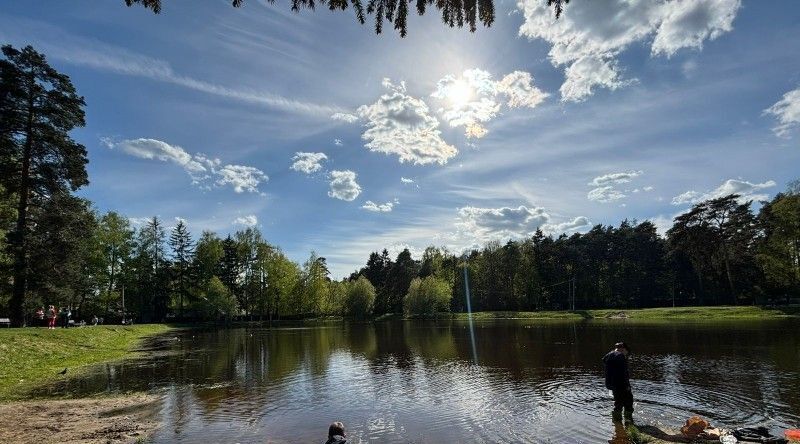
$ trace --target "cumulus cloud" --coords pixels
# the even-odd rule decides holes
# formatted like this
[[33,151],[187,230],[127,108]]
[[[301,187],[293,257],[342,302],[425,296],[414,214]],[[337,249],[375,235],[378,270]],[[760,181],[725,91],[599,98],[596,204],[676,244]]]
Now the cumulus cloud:
[[310,174],[318,171],[322,169],[322,162],[328,158],[324,153],[318,152],[317,153],[311,152],[296,152],[292,159],[293,162],[290,168],[295,171],[302,172],[306,174]]
[[761,183],[753,183],[746,181],[734,179],[728,179],[716,188],[710,191],[703,193],[691,190],[674,197],[672,200],[672,205],[695,204],[706,200],[719,198],[733,194],[737,194],[740,196],[739,201],[742,202],[752,200],[756,201],[768,199],[769,195],[763,190],[776,186],[775,181],[771,180]]
[[763,111],[765,114],[769,114],[773,116],[777,119],[778,123],[772,130],[779,137],[789,138],[794,129],[800,128],[800,88],[788,92],[783,95],[782,99]]
[[383,85],[388,91],[373,104],[360,106],[357,114],[366,121],[366,130],[361,136],[366,142],[365,147],[369,150],[398,156],[400,161],[423,165],[433,163],[445,164],[451,158],[457,154],[456,148],[442,140],[438,119],[430,114],[428,107],[423,100],[407,95],[405,83],[395,85],[388,79],[384,79]]
[[550,95],[533,86],[534,80],[530,73],[522,71],[515,71],[506,75],[498,82],[497,87],[498,91],[506,95],[507,99],[507,105],[512,108],[523,107],[535,108]]
[[599,0],[571,2],[563,15],[557,20],[547,3],[539,0],[518,0],[518,7],[523,13],[524,21],[519,30],[520,35],[533,39],[543,39],[552,45],[548,55],[553,66],[565,66],[565,80],[560,89],[562,101],[582,101],[589,97],[597,87],[616,89],[626,85],[631,80],[623,80],[617,59],[620,53],[632,45],[639,43],[649,43],[652,55],[670,57],[683,48],[701,49],[705,40],[712,40],[732,30],[733,21],[741,5],[741,0],[681,0],[667,1],[645,0]]
[[348,113],[338,112],[331,115],[331,119],[347,123],[353,123],[359,120],[358,116]]
[[559,223],[552,221],[550,216],[544,208],[538,207],[531,208],[523,205],[516,207],[482,208],[470,206],[459,208],[455,225],[456,231],[449,235],[450,246],[456,250],[483,246],[487,241],[496,240],[502,241],[510,239],[518,239],[531,236],[539,229],[548,234],[556,234],[567,233],[582,230],[592,225],[588,218],[581,216]]
[[550,217],[542,207],[529,208],[522,205],[518,207],[482,208],[469,206],[460,208],[458,212],[458,220],[455,225],[458,235],[463,238],[470,239],[475,243],[481,243],[495,239],[501,239],[518,238],[532,234],[537,229],[549,221]]
[[349,170],[334,170],[330,172],[330,190],[327,195],[330,197],[346,201],[352,201],[357,198],[361,191],[361,187],[356,181],[356,173]]
[[559,235],[562,233],[574,232],[591,226],[591,222],[586,216],[578,216],[571,220],[565,222],[552,224],[545,224],[542,226],[542,230],[548,233]]
[[335,138],[334,141],[334,145],[338,146],[342,146],[343,145],[343,141],[341,139]]
[[626,192],[639,193],[639,189],[621,191],[614,186],[629,182],[645,173],[642,171],[632,171],[610,173],[598,176],[591,180],[588,185],[595,187],[588,192],[587,199],[598,202],[605,203],[613,202],[627,197]]
[[546,98],[547,94],[537,88],[533,84],[533,78],[529,73],[521,71],[515,71],[507,75],[499,81],[495,81],[489,72],[478,69],[468,69],[463,72],[461,76],[447,75],[438,81],[436,89],[430,96],[443,101],[445,105],[439,111],[443,118],[453,127],[465,127],[465,133],[468,138],[481,138],[489,132],[484,125],[495,117],[501,109],[501,97],[505,96],[508,107],[527,107],[534,108]]
[[217,177],[216,184],[219,186],[231,185],[236,193],[249,192],[258,192],[258,185],[262,182],[267,180],[267,176],[260,170],[254,167],[241,165],[225,165],[213,171]]
[[409,178],[401,177],[400,179],[401,183],[406,184],[413,184],[414,182],[414,180]]
[[596,187],[588,192],[587,197],[590,200],[605,203],[611,202],[622,199],[626,197],[626,195],[612,186],[604,186],[600,187]]
[[268,176],[257,168],[250,166],[227,164],[223,166],[218,158],[210,158],[201,153],[192,155],[179,146],[155,139],[146,138],[128,139],[118,141],[108,138],[104,138],[100,140],[110,149],[118,149],[132,156],[144,159],[151,159],[174,164],[179,166],[192,178],[192,183],[205,188],[215,185],[220,187],[230,185],[236,193],[249,192],[259,192],[258,187],[262,182],[268,181]]
[[238,225],[248,227],[255,227],[258,223],[258,218],[254,215],[247,215],[238,217],[232,221],[233,225]]
[[643,171],[629,171],[627,172],[623,172],[611,173],[595,177],[589,184],[589,185],[598,187],[630,182],[633,179],[643,174]]
[[373,212],[391,212],[394,206],[395,202],[388,202],[381,204],[377,204],[369,200],[360,208]]

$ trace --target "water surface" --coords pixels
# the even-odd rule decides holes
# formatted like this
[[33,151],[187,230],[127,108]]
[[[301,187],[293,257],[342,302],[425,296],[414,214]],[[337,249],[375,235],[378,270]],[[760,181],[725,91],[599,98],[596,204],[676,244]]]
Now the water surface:
[[165,425],[152,440],[157,443],[204,442],[323,442],[330,421],[344,421],[353,442],[387,443],[514,442],[591,443],[608,442],[616,433],[609,414],[613,403],[603,385],[601,358],[615,341],[626,340],[633,348],[631,363],[637,423],[675,430],[690,415],[700,415],[723,427],[764,424],[778,434],[783,428],[800,426],[800,323],[794,320],[747,323],[634,323],[630,321],[553,322],[505,320],[476,323],[474,353],[467,322],[400,321],[371,324],[337,323],[298,328],[251,328],[183,332],[153,341],[148,347],[152,353],[143,358],[94,367],[86,374],[43,388],[39,392],[79,395],[145,390],[166,395],[160,415]]

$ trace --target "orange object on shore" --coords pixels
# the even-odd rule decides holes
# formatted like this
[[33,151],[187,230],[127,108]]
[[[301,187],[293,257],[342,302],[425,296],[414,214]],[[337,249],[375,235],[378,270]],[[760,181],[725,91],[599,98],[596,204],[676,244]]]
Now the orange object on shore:
[[800,441],[800,429],[787,429],[789,430],[785,430],[785,436],[788,440],[793,441]]

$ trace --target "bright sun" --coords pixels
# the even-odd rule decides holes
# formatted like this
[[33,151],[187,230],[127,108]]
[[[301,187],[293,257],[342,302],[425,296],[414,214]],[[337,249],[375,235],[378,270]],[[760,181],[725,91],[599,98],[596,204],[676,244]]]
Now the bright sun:
[[447,98],[452,104],[456,106],[460,106],[466,104],[470,99],[472,95],[472,88],[465,82],[461,80],[455,82],[448,88],[447,93]]

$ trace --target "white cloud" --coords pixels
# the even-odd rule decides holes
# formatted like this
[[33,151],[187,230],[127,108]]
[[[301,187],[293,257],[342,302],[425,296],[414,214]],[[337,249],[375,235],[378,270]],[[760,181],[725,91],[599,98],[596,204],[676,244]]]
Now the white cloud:
[[643,174],[643,171],[630,171],[626,172],[611,173],[595,177],[589,184],[589,185],[597,187],[605,186],[614,184],[627,183],[633,179]]
[[652,56],[664,55],[670,57],[683,48],[701,49],[704,41],[714,39],[731,30],[733,21],[741,5],[740,0],[681,0],[667,1],[645,0],[599,0],[571,2],[561,17],[556,19],[552,10],[543,0],[519,0],[517,4],[525,19],[519,30],[520,35],[533,39],[543,39],[552,45],[548,56],[553,66],[565,66],[565,80],[560,89],[562,101],[582,101],[592,94],[597,86],[614,90],[629,83],[622,79],[617,60],[619,54],[633,44],[649,42]]
[[338,146],[342,146],[343,145],[343,141],[340,139],[336,138],[335,140],[334,138],[334,145]]
[[800,88],[788,92],[783,95],[782,99],[763,111],[766,114],[770,114],[778,120],[778,124],[772,129],[777,136],[786,138],[790,137],[792,131],[800,127]]
[[247,215],[245,216],[241,216],[236,218],[232,223],[234,225],[238,225],[248,227],[255,227],[258,223],[258,218],[254,215]]
[[512,238],[517,238],[530,235],[543,225],[549,221],[550,217],[543,208],[538,207],[532,208],[521,206],[514,208],[510,207],[492,208],[483,208],[468,206],[458,209],[458,220],[455,224],[456,228],[456,235],[469,243],[481,244],[489,240],[502,240]]
[[352,201],[357,198],[361,191],[361,187],[356,181],[356,173],[349,170],[334,170],[330,172],[330,190],[328,194],[330,197],[346,201]]
[[389,79],[384,79],[383,86],[390,91],[381,96],[374,104],[359,106],[358,115],[366,121],[367,130],[361,136],[366,142],[365,147],[372,151],[399,156],[400,162],[409,162],[422,165],[432,163],[444,164],[457,153],[457,149],[443,140],[439,128],[439,121],[429,113],[429,109],[425,102],[407,94],[405,84],[393,85]]
[[218,178],[215,183],[220,186],[231,185],[236,193],[249,192],[258,192],[258,185],[262,182],[268,180],[268,177],[260,170],[254,167],[239,165],[225,165],[214,171]]
[[369,200],[360,208],[373,212],[391,212],[394,206],[394,202],[388,202],[381,204],[377,204]]
[[672,200],[672,205],[691,204],[695,204],[706,200],[719,198],[733,194],[737,194],[740,196],[739,201],[742,202],[752,200],[756,201],[768,199],[769,195],[763,192],[763,190],[773,187],[777,184],[772,179],[762,183],[753,183],[746,181],[734,179],[729,179],[713,190],[703,193],[691,190],[674,197]]
[[495,118],[501,108],[501,103],[498,99],[498,95],[506,95],[508,107],[520,107],[524,106],[534,108],[546,98],[547,94],[533,86],[533,78],[529,73],[521,71],[515,71],[507,75],[499,82],[494,80],[489,72],[479,69],[468,69],[463,72],[461,76],[448,75],[438,81],[436,89],[430,96],[444,101],[445,106],[439,109],[444,119],[453,127],[464,126],[467,138],[481,138],[489,132],[483,125]]
[[497,90],[507,96],[507,105],[512,108],[521,107],[535,108],[550,95],[533,86],[534,80],[530,73],[522,71],[513,71],[501,79],[498,83]]
[[588,192],[587,197],[590,200],[599,202],[606,203],[622,199],[626,197],[626,195],[618,190],[617,190],[611,186],[604,186],[600,187],[596,187]]
[[219,186],[231,185],[236,193],[249,192],[259,192],[258,187],[262,182],[268,181],[268,176],[256,167],[226,164],[221,166],[220,159],[210,158],[201,153],[192,155],[178,145],[174,145],[155,139],[144,138],[116,141],[109,138],[102,138],[101,142],[111,149],[117,149],[135,157],[172,163],[181,167],[192,179],[192,183],[203,188],[208,188],[210,183]]
[[358,116],[348,113],[338,112],[331,115],[331,119],[347,123],[353,123],[359,120]]
[[132,226],[137,227],[143,226],[144,225],[148,223],[151,219],[150,217],[128,217],[128,220]]
[[410,184],[414,183],[414,180],[409,178],[401,177],[400,179],[401,183],[406,184]]
[[319,152],[318,153],[308,152],[296,152],[292,158],[293,162],[290,168],[295,171],[302,172],[306,174],[310,174],[318,171],[322,169],[321,161],[327,160],[327,156],[323,153]]
[[572,219],[572,220],[556,224],[545,224],[542,226],[542,230],[555,235],[559,235],[562,233],[574,232],[591,226],[591,222],[586,216],[579,216]]

